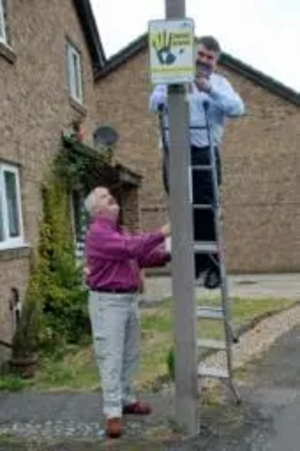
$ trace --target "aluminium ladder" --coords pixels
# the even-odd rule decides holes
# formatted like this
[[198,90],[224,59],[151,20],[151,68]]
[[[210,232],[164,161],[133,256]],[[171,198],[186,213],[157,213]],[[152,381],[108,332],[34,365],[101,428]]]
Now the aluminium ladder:
[[[225,352],[225,366],[209,366],[200,360],[198,363],[198,375],[200,379],[207,378],[217,379],[228,385],[234,397],[236,404],[241,402],[239,393],[233,381],[233,358],[232,345],[238,341],[233,331],[231,309],[231,301],[229,294],[226,269],[224,240],[221,213],[220,197],[217,176],[216,156],[214,149],[208,113],[209,103],[204,101],[203,108],[204,106],[205,126],[189,127],[192,129],[205,130],[207,133],[210,152],[210,164],[203,166],[189,165],[189,175],[191,198],[193,205],[193,209],[209,209],[213,210],[213,214],[216,240],[213,242],[194,242],[194,253],[206,254],[215,261],[212,255],[218,255],[218,265],[220,273],[220,301],[218,307],[206,306],[196,306],[196,312],[198,320],[207,321],[217,321],[223,323],[224,338],[221,340],[215,340],[203,338],[197,340],[198,351]],[[192,171],[210,171],[212,176],[213,192],[214,200],[213,204],[195,204],[192,191]],[[170,128],[164,124],[164,114],[166,111],[166,106],[160,106],[158,110],[159,124],[164,152],[168,152],[167,141],[165,132]]]

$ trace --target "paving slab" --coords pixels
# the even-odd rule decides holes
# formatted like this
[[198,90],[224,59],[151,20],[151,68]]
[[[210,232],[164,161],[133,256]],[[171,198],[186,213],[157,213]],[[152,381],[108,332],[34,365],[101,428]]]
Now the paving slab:
[[[230,296],[245,298],[259,299],[264,298],[286,298],[294,300],[300,300],[300,274],[266,274],[246,275],[228,275]],[[153,276],[147,278],[145,284],[146,289],[145,298],[156,300],[170,296],[172,291],[171,286],[171,277]],[[202,288],[197,290],[198,294],[211,295],[216,295],[219,290],[206,290]]]

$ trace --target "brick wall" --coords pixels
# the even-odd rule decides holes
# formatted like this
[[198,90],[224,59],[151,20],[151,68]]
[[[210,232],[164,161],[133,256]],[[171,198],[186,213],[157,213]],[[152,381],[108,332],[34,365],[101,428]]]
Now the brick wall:
[[123,193],[122,200],[122,211],[123,223],[125,227],[132,231],[139,230],[141,221],[140,214],[140,209],[139,192],[138,188],[130,188]]
[[[143,176],[140,198],[142,211],[142,226],[148,229],[163,220],[165,208],[165,198],[162,190],[160,168],[160,158],[161,152],[158,148],[158,131],[156,127],[156,118],[147,113],[149,92],[147,58],[143,53],[131,59],[129,64],[123,66],[97,82],[96,87],[96,94],[99,120],[113,125],[118,131],[120,136],[116,152],[116,158]],[[147,214],[144,213],[147,208]]]
[[17,288],[22,299],[26,285],[28,274],[28,262],[27,257],[28,253],[25,251],[13,251],[10,253],[6,253],[6,255],[0,254],[0,285],[1,289],[0,308],[0,319],[5,318],[5,321],[1,322],[1,329],[0,338],[9,340],[14,330],[15,325],[14,318],[14,313],[10,310],[11,290],[13,288]]
[[233,123],[229,126],[224,148],[224,196],[226,220],[226,232],[229,264],[238,271],[300,271],[300,243],[298,230],[300,229],[300,161],[299,157],[300,135],[299,125],[300,109],[241,78],[233,74],[228,73],[232,81],[246,101],[248,108],[248,113],[245,119]]
[[[65,57],[65,37],[68,36],[81,52],[84,84],[84,104],[86,108],[86,116],[84,125],[88,138],[97,122],[94,98],[94,91],[91,61],[81,27],[77,17],[71,0],[33,0],[27,1],[15,0],[7,2],[8,10],[7,14],[12,48],[15,55],[15,63],[9,63],[0,53],[0,98],[1,110],[0,133],[1,137],[0,148],[0,160],[4,159],[21,166],[21,181],[24,218],[25,237],[31,245],[35,245],[38,235],[38,223],[41,207],[41,183],[46,177],[49,170],[49,163],[60,148],[61,131],[74,119],[82,116],[83,110],[74,108],[69,99],[67,88]],[[28,260],[18,253],[0,252],[0,322],[1,326],[0,337],[9,336],[9,314],[7,310],[7,303],[10,287],[15,286],[23,294],[28,274]]]
[[[246,101],[248,111],[247,116],[235,122],[229,123],[223,148],[224,179],[223,194],[225,213],[225,223],[229,270],[236,272],[300,271],[300,157],[299,153],[300,141],[300,109],[255,84],[234,72],[223,70]],[[161,152],[158,146],[158,134],[156,118],[148,113],[149,82],[148,77],[148,57],[146,51],[142,51],[117,69],[98,81],[96,88],[98,103],[98,114],[102,121],[112,124],[120,134],[117,157],[143,175],[143,182],[140,195],[142,227],[149,228],[159,225],[166,219],[166,204],[161,181]]]

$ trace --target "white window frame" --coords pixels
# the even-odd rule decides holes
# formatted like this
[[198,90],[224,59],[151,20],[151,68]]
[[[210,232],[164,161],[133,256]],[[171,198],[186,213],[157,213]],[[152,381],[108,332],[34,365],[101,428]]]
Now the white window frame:
[[81,104],[83,104],[83,86],[82,69],[82,65],[81,54],[73,44],[69,41],[67,41],[66,46],[67,70],[68,82],[69,92],[71,97],[76,101]]
[[5,6],[4,1],[6,0],[0,0],[0,43],[2,43],[7,44],[7,40],[6,23]]
[[84,239],[85,231],[82,227],[83,240],[81,241],[80,239],[78,240],[77,232],[76,227],[77,229],[76,219],[76,215],[74,197],[76,193],[75,191],[71,191],[70,196],[71,215],[71,219],[73,236],[74,244],[75,248],[76,256],[79,261],[83,258],[84,251],[80,249],[81,245],[84,245]]
[[[20,247],[24,244],[23,221],[22,212],[21,196],[20,183],[19,169],[15,166],[3,163],[0,163],[0,198],[2,209],[3,222],[2,226],[4,235],[4,240],[0,242],[0,251],[6,249],[10,249]],[[17,208],[19,229],[19,236],[15,237],[10,237],[9,234],[8,211],[7,199],[5,183],[4,174],[6,172],[14,174],[16,183]]]

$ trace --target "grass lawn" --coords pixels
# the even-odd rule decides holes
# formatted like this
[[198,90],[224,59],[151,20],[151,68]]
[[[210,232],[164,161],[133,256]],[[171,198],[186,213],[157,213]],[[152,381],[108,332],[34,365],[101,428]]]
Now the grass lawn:
[[[0,390],[16,390],[24,388],[38,390],[74,390],[91,391],[99,388],[99,378],[92,347],[90,343],[86,343],[79,346],[69,346],[52,355],[43,356],[40,361],[40,365],[34,380],[30,381],[23,381],[16,377],[7,376],[0,378]],[[170,300],[166,300],[154,308],[142,309],[141,313],[142,321],[142,345],[141,368],[138,380],[138,384],[141,389],[153,388],[155,381],[167,374],[167,367],[166,360],[168,352],[173,343],[172,320],[172,306]],[[236,327],[244,325],[255,318],[267,312],[275,312],[294,305],[295,301],[284,299],[280,300],[274,299],[247,300],[236,298],[233,302],[233,322]],[[223,336],[222,326],[219,322],[202,320],[198,327],[199,337],[216,338]],[[212,297],[205,305],[216,305],[216,300]],[[199,304],[203,304],[203,301],[199,300]]]

